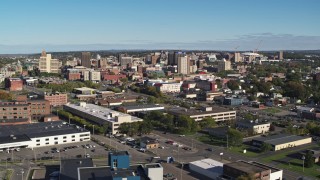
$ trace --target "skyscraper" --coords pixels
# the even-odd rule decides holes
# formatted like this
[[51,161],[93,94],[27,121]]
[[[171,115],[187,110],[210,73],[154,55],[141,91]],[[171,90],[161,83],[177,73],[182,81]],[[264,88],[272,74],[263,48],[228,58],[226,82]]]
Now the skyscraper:
[[231,62],[227,60],[224,59],[218,62],[218,71],[221,72],[219,71],[224,71],[231,70]]
[[279,56],[279,60],[283,60],[283,51],[279,51],[279,55],[277,56]]
[[82,52],[81,61],[81,65],[88,68],[91,68],[91,53],[89,52]]
[[188,58],[188,56],[184,56],[182,57],[178,57],[178,73],[183,74],[189,74],[190,72],[190,62]]

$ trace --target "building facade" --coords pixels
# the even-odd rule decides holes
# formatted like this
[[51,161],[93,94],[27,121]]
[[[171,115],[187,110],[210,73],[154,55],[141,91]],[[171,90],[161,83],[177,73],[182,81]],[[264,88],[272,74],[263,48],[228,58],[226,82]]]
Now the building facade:
[[60,69],[62,65],[62,62],[57,59],[52,59],[52,58],[51,54],[48,54],[44,51],[42,51],[41,56],[39,60],[39,68],[40,72],[55,73],[60,73],[61,71]]
[[49,94],[45,94],[44,97],[45,100],[49,101],[51,106],[61,106],[65,104],[67,104],[68,100],[68,98],[67,94],[61,93],[51,93]]

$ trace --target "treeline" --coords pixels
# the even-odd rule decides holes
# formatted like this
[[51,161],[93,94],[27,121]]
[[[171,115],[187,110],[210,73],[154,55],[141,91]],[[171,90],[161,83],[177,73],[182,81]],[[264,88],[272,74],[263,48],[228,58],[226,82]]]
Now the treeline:
[[193,119],[189,117],[184,115],[176,117],[170,114],[165,114],[159,111],[153,111],[146,114],[143,122],[131,123],[125,123],[120,125],[119,130],[122,133],[131,135],[140,134],[145,134],[149,133],[155,128],[163,130],[168,132],[180,134],[190,134],[194,133],[203,128],[216,126],[216,123],[214,119],[209,117],[204,119],[201,121],[197,122]]
[[42,88],[51,89],[52,91],[67,92],[73,92],[71,91],[75,88],[87,87],[96,89],[100,88],[100,84],[94,83],[90,81],[86,81],[82,82],[78,81],[68,81],[68,82],[61,84],[38,84],[37,86],[38,88]]

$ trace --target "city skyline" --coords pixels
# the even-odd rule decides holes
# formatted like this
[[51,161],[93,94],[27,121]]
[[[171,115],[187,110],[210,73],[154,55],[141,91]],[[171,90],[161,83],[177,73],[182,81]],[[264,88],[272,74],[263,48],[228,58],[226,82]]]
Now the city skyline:
[[261,2],[250,0],[240,2],[235,0],[225,1],[213,1],[205,0],[200,2],[193,0],[162,1],[162,3],[141,0],[133,2],[128,0],[116,1],[101,1],[97,0],[91,1],[27,1],[16,0],[0,2],[0,16],[2,20],[2,27],[0,31],[0,54],[11,53],[36,53],[44,49],[48,51],[66,51],[97,50],[126,49],[179,49],[202,50],[244,50],[251,51],[256,49],[263,50],[307,50],[320,49],[320,25],[316,23],[320,16],[317,10],[320,2],[315,0],[304,1],[300,0],[288,1],[290,0],[278,1],[274,0]]

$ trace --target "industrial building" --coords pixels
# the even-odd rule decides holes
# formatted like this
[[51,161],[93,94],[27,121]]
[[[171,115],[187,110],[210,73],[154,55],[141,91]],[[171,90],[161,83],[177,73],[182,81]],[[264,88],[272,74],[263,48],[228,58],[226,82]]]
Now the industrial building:
[[192,162],[189,163],[189,169],[194,172],[198,173],[205,176],[209,179],[215,179],[223,174],[223,163],[216,161],[212,159],[204,159],[200,160]]
[[142,119],[120,112],[116,111],[96,105],[92,104],[88,104],[84,102],[80,102],[79,104],[67,104],[63,106],[63,109],[75,115],[85,119],[99,126],[108,125],[108,129],[106,133],[115,134],[117,135],[120,124],[125,123],[130,123],[135,122],[142,121]]
[[228,163],[223,165],[223,174],[225,178],[223,179],[235,179],[242,175],[247,175],[254,176],[251,178],[255,179],[266,180],[282,180],[283,172],[283,170],[279,169],[263,164],[256,162],[237,161],[235,162]]
[[236,117],[236,111],[232,110],[232,111],[219,107],[203,107],[200,109],[189,109],[177,107],[176,107],[168,110],[168,113],[177,116],[184,115],[188,116],[196,121],[200,121],[204,118],[207,117],[211,117],[217,121],[217,122],[221,121],[225,121],[233,119],[237,118]]
[[252,145],[259,148],[261,147],[263,143],[271,144],[273,152],[274,151],[276,151],[292,147],[294,147],[307,144],[312,142],[312,138],[308,136],[301,136],[285,134],[277,134],[279,135],[275,135],[264,137],[254,138],[252,141]]
[[75,125],[71,125],[61,121],[55,121],[53,122],[48,122],[27,124],[12,126],[0,126],[0,149],[4,150],[18,148],[33,148],[54,145],[71,143],[90,140],[90,132],[86,130]]

